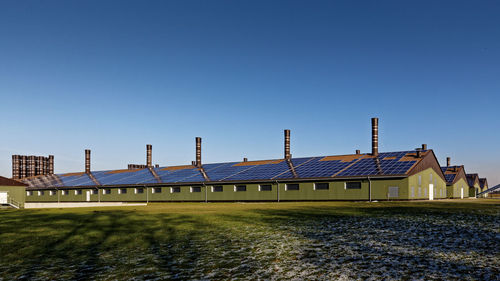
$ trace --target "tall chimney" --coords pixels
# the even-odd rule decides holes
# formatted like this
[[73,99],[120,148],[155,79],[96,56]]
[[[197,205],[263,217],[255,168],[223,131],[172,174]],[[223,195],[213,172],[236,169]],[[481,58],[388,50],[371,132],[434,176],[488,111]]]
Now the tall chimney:
[[422,144],[422,150],[425,151],[427,150],[427,144]]
[[289,159],[291,158],[290,149],[290,130],[286,129],[284,131],[284,157],[285,159]]
[[12,178],[15,179],[19,179],[19,155],[12,155]]
[[201,167],[201,144],[202,140],[201,137],[196,137],[196,165],[197,167]]
[[378,118],[373,118],[371,119],[372,125],[372,155],[374,156],[378,156]]
[[48,166],[48,174],[54,174],[54,155],[49,155]]
[[85,173],[89,174],[91,169],[91,150],[89,149],[85,149]]
[[20,177],[18,178],[23,178],[27,177],[27,156],[23,155],[21,155],[20,158],[20,170],[19,168]]
[[35,156],[30,155],[32,156],[28,156],[29,168],[29,175],[27,176],[31,177],[35,176]]
[[151,144],[147,144],[146,147],[147,151],[146,166],[148,167],[152,167],[152,146]]
[[360,155],[358,154],[360,154],[360,150],[356,150],[356,154]]
[[243,162],[247,162],[249,160],[247,158],[243,158]]
[[447,167],[448,167],[452,166],[450,165],[451,161],[451,158],[449,157],[446,158],[447,163]]
[[419,158],[421,157],[421,150],[420,149],[416,151],[416,157]]

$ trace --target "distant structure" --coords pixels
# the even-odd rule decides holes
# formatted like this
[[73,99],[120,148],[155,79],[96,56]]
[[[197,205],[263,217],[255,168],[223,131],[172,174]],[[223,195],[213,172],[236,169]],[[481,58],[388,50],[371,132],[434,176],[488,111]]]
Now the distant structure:
[[16,155],[12,155],[12,179],[20,179],[42,175],[47,175],[54,174],[54,155],[49,155],[48,157],[40,156],[36,156]]

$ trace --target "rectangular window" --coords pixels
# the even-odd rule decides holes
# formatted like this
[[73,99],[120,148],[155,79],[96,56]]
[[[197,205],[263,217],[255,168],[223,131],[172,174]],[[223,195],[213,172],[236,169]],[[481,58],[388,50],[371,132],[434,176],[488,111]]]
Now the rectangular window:
[[212,192],[223,192],[223,186],[212,186]]
[[388,197],[391,198],[398,198],[399,196],[399,187],[389,187]]
[[154,188],[152,189],[152,193],[161,193],[162,189],[159,187]]
[[299,184],[286,184],[285,188],[287,191],[298,190],[299,190]]
[[81,195],[82,194],[82,190],[75,190],[75,195]]
[[50,190],[49,193],[50,196],[52,196],[56,195],[56,191]]
[[181,192],[181,188],[179,187],[171,187],[170,189],[170,193],[179,193]]
[[144,189],[142,188],[135,188],[135,194],[143,194],[144,193]]
[[125,188],[121,188],[119,189],[118,190],[118,194],[126,194],[127,193],[127,189]]
[[62,190],[62,195],[66,195],[64,196],[69,195],[69,191],[67,190]]
[[111,194],[111,189],[103,189],[103,194]]
[[329,188],[329,183],[315,183],[314,186],[314,190],[328,190]]
[[38,196],[43,196],[44,195],[44,191],[38,191]]
[[237,192],[241,192],[246,191],[246,185],[235,185],[234,187],[234,191]]
[[259,191],[272,191],[272,185],[270,184],[262,184],[264,185],[259,185]]
[[411,197],[415,197],[415,187],[413,186],[411,186]]
[[33,191],[27,191],[27,196],[32,196],[33,195]]
[[345,185],[345,189],[361,189],[361,182],[346,182]]
[[197,192],[201,192],[201,186],[192,186],[190,190],[192,192],[190,193]]
[[94,195],[97,195],[98,193],[98,189],[92,189],[91,193]]

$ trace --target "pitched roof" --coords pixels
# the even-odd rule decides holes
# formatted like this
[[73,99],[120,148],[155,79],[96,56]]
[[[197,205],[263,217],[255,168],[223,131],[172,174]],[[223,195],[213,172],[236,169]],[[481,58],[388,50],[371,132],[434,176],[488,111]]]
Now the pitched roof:
[[22,182],[11,179],[4,177],[0,176],[0,186],[26,186],[28,185]]
[[477,173],[472,173],[474,174],[466,174],[467,180],[468,183],[470,188],[474,187],[474,186],[476,183],[479,184],[479,178]]
[[[102,186],[146,185],[165,184],[194,184],[224,182],[238,182],[313,179],[326,179],[398,177],[405,177],[418,170],[429,161],[438,163],[432,150],[425,150],[420,158],[416,158],[416,151],[384,152],[375,157],[370,154],[357,154],[295,158],[288,160],[280,159],[244,162],[236,162],[205,164],[200,168],[191,165],[125,170],[91,171],[91,173]],[[39,176],[22,180],[31,187],[36,188],[97,186],[87,173],[67,173],[65,174]],[[203,172],[207,175],[208,180],[203,177]],[[152,170],[157,174],[158,178],[153,175]]]
[[447,185],[451,185],[455,183],[461,179],[462,177],[467,183],[467,180],[464,167],[463,165],[459,166],[455,166],[441,167],[441,169],[444,174],[447,184]]
[[485,178],[479,178],[479,183],[481,188],[488,187],[487,179]]

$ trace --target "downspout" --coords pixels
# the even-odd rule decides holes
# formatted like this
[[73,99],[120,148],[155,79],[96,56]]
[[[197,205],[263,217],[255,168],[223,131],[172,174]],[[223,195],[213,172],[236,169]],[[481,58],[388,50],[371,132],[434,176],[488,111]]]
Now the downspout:
[[58,196],[58,204],[60,204],[60,193],[58,189],[56,187],[56,191]]
[[100,197],[100,192],[98,186],[96,186],[96,187],[98,194],[98,202],[100,203],[101,202]]
[[371,181],[369,176],[367,177],[369,184],[369,202],[373,201],[372,200],[371,191]]
[[148,205],[149,201],[149,196],[148,189],[145,184],[144,187],[146,190],[146,202]]
[[279,191],[279,184],[277,180],[275,181],[277,185],[277,202],[280,202]]
[[207,191],[207,187],[205,183],[203,183],[203,186],[205,190],[205,203],[208,203],[207,194],[208,194]]

